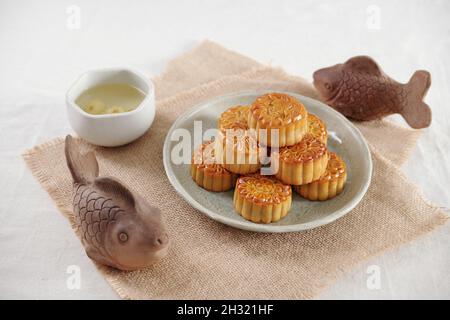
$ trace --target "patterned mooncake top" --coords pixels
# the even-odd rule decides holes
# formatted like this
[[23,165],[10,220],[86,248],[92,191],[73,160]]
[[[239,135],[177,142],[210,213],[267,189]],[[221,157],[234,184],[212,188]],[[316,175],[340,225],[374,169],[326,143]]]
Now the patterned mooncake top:
[[270,93],[259,97],[254,101],[251,107],[251,114],[258,122],[261,127],[266,128],[280,128],[301,120],[307,117],[307,111],[303,104],[296,99],[286,94],[278,93]]
[[251,175],[243,176],[238,179],[236,184],[236,188],[239,195],[252,202],[264,205],[277,204],[284,202],[291,197],[292,193],[291,186],[283,183],[272,176],[265,176],[258,174],[253,174]]
[[319,118],[318,117],[314,115],[309,113],[308,116],[308,133],[309,133],[317,139],[318,139],[323,142],[326,143],[327,139],[327,132],[325,123]]
[[234,153],[238,153],[241,152],[246,155],[253,154],[257,154],[259,150],[256,134],[256,132],[252,130],[243,130],[239,129],[239,130],[227,131],[226,133],[219,136],[217,142],[216,147],[221,147],[222,149],[216,151],[226,152],[231,151]]
[[237,105],[239,106],[232,107],[223,112],[220,117],[218,123],[218,128],[222,131],[233,129],[237,129],[248,130],[248,119],[250,108],[249,106]]
[[346,167],[345,163],[342,158],[335,153],[333,152],[329,152],[328,155],[329,155],[329,159],[328,161],[326,170],[319,180],[319,182],[323,182],[339,178],[346,174]]
[[327,148],[325,144],[308,133],[300,142],[292,146],[280,148],[279,152],[280,160],[290,163],[301,163],[309,161],[318,159],[324,156],[327,152]]
[[221,161],[218,160],[215,155],[215,144],[211,141],[207,141],[200,146],[194,153],[192,159],[192,165],[194,165],[199,169],[204,171],[205,173],[213,175],[231,175],[231,173],[224,168],[220,163]]

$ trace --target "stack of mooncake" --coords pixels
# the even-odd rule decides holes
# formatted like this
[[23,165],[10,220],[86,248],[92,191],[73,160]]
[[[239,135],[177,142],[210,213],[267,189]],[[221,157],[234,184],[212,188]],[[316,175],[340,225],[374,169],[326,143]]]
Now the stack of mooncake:
[[234,106],[222,113],[218,122],[219,133],[215,139],[203,143],[195,152],[192,158],[191,173],[193,180],[201,187],[209,191],[219,192],[228,191],[234,187],[234,209],[245,219],[259,223],[269,223],[278,221],[290,212],[292,201],[292,188],[302,197],[312,201],[319,200],[323,201],[333,198],[342,192],[347,178],[346,165],[340,156],[327,150],[327,140],[328,136],[325,123],[315,115],[308,113],[304,105],[292,96],[280,93],[270,93],[259,97],[249,106]]

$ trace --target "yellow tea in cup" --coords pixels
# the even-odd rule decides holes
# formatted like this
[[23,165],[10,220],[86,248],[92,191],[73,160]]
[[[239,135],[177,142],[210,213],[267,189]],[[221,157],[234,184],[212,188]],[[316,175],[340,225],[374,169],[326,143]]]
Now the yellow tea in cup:
[[86,90],[75,100],[76,104],[87,113],[95,115],[120,113],[132,111],[138,107],[145,97],[145,93],[137,88],[125,83],[111,83],[109,84],[103,84],[97,85]]

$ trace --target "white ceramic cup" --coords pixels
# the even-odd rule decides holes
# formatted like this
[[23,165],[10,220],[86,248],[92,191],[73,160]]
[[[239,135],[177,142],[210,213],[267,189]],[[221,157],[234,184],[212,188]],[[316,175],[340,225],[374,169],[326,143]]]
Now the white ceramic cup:
[[[155,116],[155,91],[153,83],[144,76],[133,70],[122,68],[113,68],[109,69],[102,69],[89,71],[81,75],[70,88],[66,95],[66,104],[69,121],[74,131],[82,138],[93,144],[108,147],[120,146],[131,142],[142,136],[150,128]],[[87,89],[100,84],[107,84],[109,83],[125,83],[133,86],[145,93],[145,98],[136,109],[125,113],[93,115],[86,112],[75,103],[75,100]]]

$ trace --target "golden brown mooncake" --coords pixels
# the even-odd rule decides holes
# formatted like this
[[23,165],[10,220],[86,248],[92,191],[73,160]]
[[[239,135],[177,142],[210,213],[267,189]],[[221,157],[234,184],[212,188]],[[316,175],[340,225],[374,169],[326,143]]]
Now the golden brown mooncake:
[[261,167],[259,160],[259,149],[255,135],[248,131],[240,129],[236,130],[227,129],[226,134],[221,133],[216,141],[216,148],[215,153],[221,161],[222,166],[232,173],[243,174],[256,173]]
[[250,109],[250,106],[237,105],[239,106],[232,107],[223,112],[220,117],[218,121],[218,127],[220,131],[224,132],[230,129],[235,129],[248,130],[248,117]]
[[320,178],[326,170],[328,159],[327,148],[325,144],[308,133],[300,142],[292,146],[280,148],[278,153],[274,153],[272,161],[276,161],[275,167],[276,169],[276,177],[284,183],[292,185],[301,185],[309,183]]
[[[308,129],[307,124],[307,111],[303,104],[296,99],[286,94],[278,93],[271,93],[258,97],[251,106],[248,121],[249,128],[257,130],[258,140],[261,144],[267,146],[276,146],[281,147],[293,145],[301,141]],[[272,141],[271,135],[274,130],[278,131],[278,141]]]
[[342,192],[344,188],[347,176],[347,172],[345,163],[342,158],[335,153],[329,151],[329,158],[326,171],[319,179],[308,184],[293,187],[302,197],[313,201],[317,200],[324,201],[333,198]]
[[253,222],[269,223],[278,221],[287,215],[291,207],[292,199],[292,190],[290,185],[286,185],[272,176],[263,176],[259,174],[251,174],[253,175],[242,176],[237,180],[234,195],[234,206],[236,211],[244,218]]
[[326,145],[327,143],[327,138],[328,136],[326,126],[324,122],[318,117],[312,114],[308,113],[308,133],[310,134],[317,139],[321,141]]
[[209,141],[204,143],[197,149],[193,155],[191,165],[191,175],[194,181],[201,187],[209,191],[220,192],[229,190],[233,188],[237,179],[237,175],[226,170],[216,159],[214,151],[214,142]]

